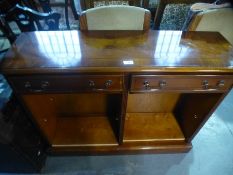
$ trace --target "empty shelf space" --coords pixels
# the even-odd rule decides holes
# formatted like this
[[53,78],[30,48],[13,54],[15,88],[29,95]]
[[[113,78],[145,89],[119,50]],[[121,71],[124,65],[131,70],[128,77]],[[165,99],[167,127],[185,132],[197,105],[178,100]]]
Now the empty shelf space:
[[98,116],[93,117],[87,116],[89,117],[77,117],[57,118],[57,122],[55,136],[53,140],[53,147],[71,147],[92,146],[111,146],[118,145],[117,141],[110,123],[107,117],[108,116],[96,117]]
[[173,114],[174,113],[128,113],[126,114],[125,123],[124,138],[123,142],[173,142],[171,141],[177,142],[181,142],[183,143],[185,139],[183,134]]

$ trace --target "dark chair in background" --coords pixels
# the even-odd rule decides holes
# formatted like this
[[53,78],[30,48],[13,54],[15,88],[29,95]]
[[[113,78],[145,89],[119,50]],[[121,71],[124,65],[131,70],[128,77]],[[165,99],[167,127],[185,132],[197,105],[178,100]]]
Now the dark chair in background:
[[52,10],[50,3],[50,0],[12,0],[14,1],[18,1],[16,2],[20,4],[20,5],[28,7],[39,12],[39,11],[47,13],[51,12]]
[[[0,156],[0,172],[15,173],[34,173],[39,172],[45,163],[47,144],[32,121],[30,120],[17,102],[17,100],[12,93],[11,89],[2,75],[0,75]],[[19,33],[22,32],[40,30],[57,30],[59,21],[60,15],[52,12],[46,13],[41,13],[37,11],[38,6],[29,0],[25,1],[11,0],[0,0],[0,29],[2,32],[1,43],[5,43],[5,36],[12,44]],[[0,51],[0,60],[2,59],[7,49],[5,49]],[[43,10],[50,10],[49,8],[45,9],[41,8]],[[12,25],[13,21],[15,25]]]
[[14,97],[6,100],[2,100],[2,95],[0,95],[0,102],[1,100],[0,109],[0,156],[0,172],[15,173],[38,173],[41,169],[45,163],[46,157],[46,153],[47,145],[44,139],[40,135],[37,129],[31,121],[27,118],[25,114],[22,110]]
[[[23,32],[41,30],[58,30],[59,28],[59,24],[60,14],[52,12],[52,11],[48,13],[42,13],[32,9],[26,6],[22,6],[23,2],[21,1],[12,1],[2,0],[4,1],[0,1],[0,28],[5,36],[9,39],[11,43],[15,40],[18,33]],[[17,25],[13,27],[10,23],[12,23],[13,22]],[[46,9],[44,10],[48,10],[50,9]]]

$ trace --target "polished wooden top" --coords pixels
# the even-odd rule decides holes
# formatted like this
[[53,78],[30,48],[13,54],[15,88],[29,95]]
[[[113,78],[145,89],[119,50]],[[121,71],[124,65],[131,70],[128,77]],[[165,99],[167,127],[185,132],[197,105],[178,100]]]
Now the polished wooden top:
[[213,32],[192,32],[170,31],[151,31],[147,32],[131,31],[96,31],[91,32],[69,31],[38,31],[21,34],[11,49],[7,53],[4,60],[1,65],[2,72],[6,74],[19,74],[42,73],[89,72],[229,72],[233,73],[233,48],[219,33]]

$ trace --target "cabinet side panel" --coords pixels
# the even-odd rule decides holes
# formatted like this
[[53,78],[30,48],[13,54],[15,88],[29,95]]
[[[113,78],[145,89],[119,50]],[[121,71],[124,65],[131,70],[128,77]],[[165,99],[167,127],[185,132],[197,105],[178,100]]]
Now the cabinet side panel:
[[196,133],[196,132],[201,126],[208,116],[210,116],[214,109],[216,105],[217,105],[223,94],[219,93],[218,94],[212,93],[214,94],[183,94],[181,97],[179,102],[176,107],[174,111],[176,117],[187,141],[188,141],[189,143]]
[[50,103],[52,102],[50,98],[46,98],[42,95],[23,95],[22,97],[26,106],[29,110],[39,126],[43,133],[47,138],[50,143],[52,143],[52,140],[54,136],[56,128],[56,118],[54,114],[55,114],[56,110],[52,104]]

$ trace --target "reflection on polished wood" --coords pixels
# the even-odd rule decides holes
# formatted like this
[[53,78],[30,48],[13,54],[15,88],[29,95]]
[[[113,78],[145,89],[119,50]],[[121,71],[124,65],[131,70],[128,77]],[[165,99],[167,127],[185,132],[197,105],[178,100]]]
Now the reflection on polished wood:
[[[232,71],[233,61],[233,54],[232,47],[219,33],[211,32],[191,32],[169,31],[152,31],[146,32],[124,31],[120,32],[110,31],[100,32],[59,31],[57,32],[50,31],[46,32],[41,32],[25,33],[20,36],[11,50],[7,53],[6,58],[2,65],[5,72],[16,73],[20,73],[55,72],[88,72],[92,71],[97,72],[130,72],[134,71],[147,72],[173,72],[178,71],[189,72],[196,71],[200,72],[213,71]],[[17,62],[14,60],[18,57]]]
[[23,33],[7,53],[1,65],[1,70],[24,108],[50,145],[50,153],[72,153],[103,154],[110,153],[117,154],[130,153],[185,152],[191,149],[191,141],[227,94],[231,90],[233,83],[233,48],[219,33],[211,32],[150,31],[146,32],[132,31],[95,31],[89,32],[69,31]]

